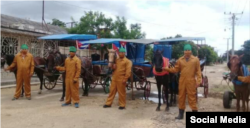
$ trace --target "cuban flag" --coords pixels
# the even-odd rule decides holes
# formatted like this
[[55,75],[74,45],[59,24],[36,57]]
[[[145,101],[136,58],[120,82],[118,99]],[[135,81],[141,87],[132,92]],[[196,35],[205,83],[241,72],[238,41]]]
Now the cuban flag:
[[125,54],[127,57],[127,52],[126,43],[128,42],[121,41],[119,42],[122,48],[123,47],[125,50]]
[[118,57],[119,49],[115,44],[112,44],[112,47],[116,52],[117,55]]
[[76,40],[77,48],[80,49],[89,49],[89,47],[90,45],[86,43],[83,43],[83,45],[80,41]]

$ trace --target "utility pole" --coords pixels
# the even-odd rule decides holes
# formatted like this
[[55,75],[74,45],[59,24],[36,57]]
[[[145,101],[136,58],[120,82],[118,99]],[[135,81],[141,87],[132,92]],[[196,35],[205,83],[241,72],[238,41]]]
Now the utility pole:
[[228,52],[229,48],[229,39],[231,38],[225,38],[223,39],[227,39],[227,63],[229,60],[229,50]]
[[44,0],[43,0],[42,13],[42,28],[44,28],[44,25],[49,32],[49,29],[44,19]]
[[[232,15],[231,20],[232,18],[232,55],[234,55],[234,41],[235,37],[234,39],[235,33],[234,35],[235,30],[234,25],[235,27],[235,20],[237,19],[236,16],[236,15],[241,14],[243,14],[243,12],[241,13],[231,13],[231,12],[227,15]],[[226,14],[226,12],[223,13]]]
[[66,24],[70,23],[71,24],[71,28],[74,26],[72,25],[76,23],[73,21],[71,22],[64,23]]

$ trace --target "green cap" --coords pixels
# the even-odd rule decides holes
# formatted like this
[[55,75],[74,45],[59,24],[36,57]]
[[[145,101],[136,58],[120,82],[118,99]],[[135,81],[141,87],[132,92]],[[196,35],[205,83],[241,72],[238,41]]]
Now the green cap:
[[28,47],[26,44],[25,45],[24,43],[21,47],[21,49],[26,49],[27,51]]
[[119,52],[126,52],[126,51],[122,46],[119,50]]
[[70,47],[70,52],[76,52],[76,48],[73,46]]
[[186,44],[184,47],[184,51],[189,50],[190,50],[191,52],[192,48],[190,44]]

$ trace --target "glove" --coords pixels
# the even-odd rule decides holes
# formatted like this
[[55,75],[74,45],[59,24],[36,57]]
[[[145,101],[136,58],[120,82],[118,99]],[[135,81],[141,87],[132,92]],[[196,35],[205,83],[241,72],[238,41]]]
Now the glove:
[[231,72],[230,77],[232,80],[238,80],[238,76],[236,74],[232,73]]

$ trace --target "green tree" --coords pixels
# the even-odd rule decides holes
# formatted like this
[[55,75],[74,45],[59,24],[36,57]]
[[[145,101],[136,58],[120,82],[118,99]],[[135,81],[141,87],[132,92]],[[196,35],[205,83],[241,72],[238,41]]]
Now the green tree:
[[206,58],[206,64],[212,64],[212,63],[217,61],[218,57],[218,55],[211,46],[210,46],[204,45],[206,46],[202,46],[199,50],[199,58],[203,59]]
[[52,21],[52,23],[49,22],[48,24],[49,24],[61,27],[65,28],[66,26],[67,25],[63,22],[55,18],[53,18]]

